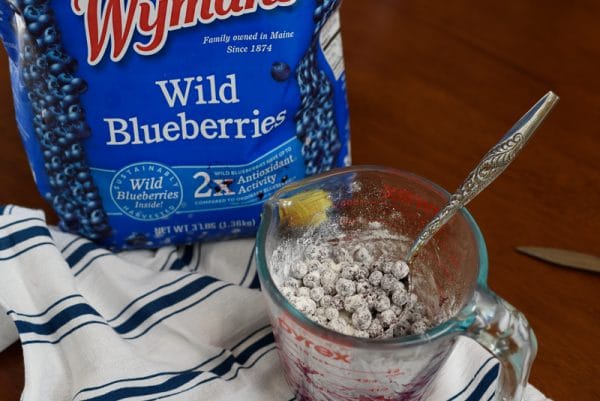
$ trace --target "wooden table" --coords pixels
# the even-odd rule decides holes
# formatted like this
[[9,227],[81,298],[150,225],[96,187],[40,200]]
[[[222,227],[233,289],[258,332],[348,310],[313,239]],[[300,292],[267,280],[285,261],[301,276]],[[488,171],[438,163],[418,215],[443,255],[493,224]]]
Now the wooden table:
[[[552,246],[599,254],[600,194],[600,2],[593,0],[554,1],[544,0],[517,0],[501,2],[454,1],[346,0],[342,15],[352,125],[354,162],[386,165],[413,171],[453,190],[490,146],[544,93],[551,89],[562,97],[560,104],[512,166],[495,183],[469,206],[486,237],[490,259],[490,286],[527,315],[537,335],[540,349],[529,381],[555,400],[600,401],[599,361],[600,311],[598,304],[600,276],[562,268],[531,259],[515,252],[516,245]],[[4,53],[0,65],[0,131],[2,135],[0,166],[0,203],[11,203],[48,210],[33,184],[15,125]],[[23,384],[23,365],[20,346],[14,345],[0,355],[0,400],[18,401]]]

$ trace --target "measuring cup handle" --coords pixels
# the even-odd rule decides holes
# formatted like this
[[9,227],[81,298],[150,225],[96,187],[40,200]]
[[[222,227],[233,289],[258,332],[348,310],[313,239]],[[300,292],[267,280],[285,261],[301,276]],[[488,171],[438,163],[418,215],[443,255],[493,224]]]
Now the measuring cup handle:
[[477,287],[473,302],[462,318],[464,334],[474,339],[498,358],[502,365],[495,401],[522,401],[531,366],[537,351],[537,342],[534,334],[523,314],[487,288]]

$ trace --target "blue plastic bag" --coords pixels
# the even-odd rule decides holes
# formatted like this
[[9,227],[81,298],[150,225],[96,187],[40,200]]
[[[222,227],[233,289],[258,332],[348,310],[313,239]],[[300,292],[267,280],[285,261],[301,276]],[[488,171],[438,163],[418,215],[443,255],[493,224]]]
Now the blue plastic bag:
[[292,181],[350,163],[348,114],[338,8],[339,0],[0,0],[0,33],[8,53],[18,126],[41,194],[53,205],[63,230],[78,233],[111,248],[123,249],[254,235],[262,204],[275,190]]

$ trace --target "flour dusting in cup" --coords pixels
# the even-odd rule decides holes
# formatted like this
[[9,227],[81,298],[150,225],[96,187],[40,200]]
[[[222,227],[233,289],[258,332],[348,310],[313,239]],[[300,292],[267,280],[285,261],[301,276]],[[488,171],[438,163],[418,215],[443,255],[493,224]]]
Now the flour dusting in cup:
[[370,222],[367,230],[352,233],[343,231],[338,224],[323,224],[308,230],[301,237],[284,241],[275,249],[269,263],[277,287],[293,306],[316,323],[342,334],[365,338],[383,339],[423,333],[443,320],[443,315],[433,318],[426,305],[416,293],[408,294],[409,267],[401,259],[410,244],[410,238],[392,233],[379,222]]

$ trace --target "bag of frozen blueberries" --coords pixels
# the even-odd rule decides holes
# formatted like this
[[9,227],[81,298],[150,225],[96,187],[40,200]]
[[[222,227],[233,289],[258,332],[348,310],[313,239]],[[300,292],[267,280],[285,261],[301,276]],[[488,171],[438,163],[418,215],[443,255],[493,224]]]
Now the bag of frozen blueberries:
[[0,0],[0,34],[8,52],[17,122],[39,191],[57,212],[62,230],[83,235],[113,249],[139,248],[254,235],[258,225],[262,203],[279,188],[292,181],[350,163],[348,117],[339,15],[340,0]]

